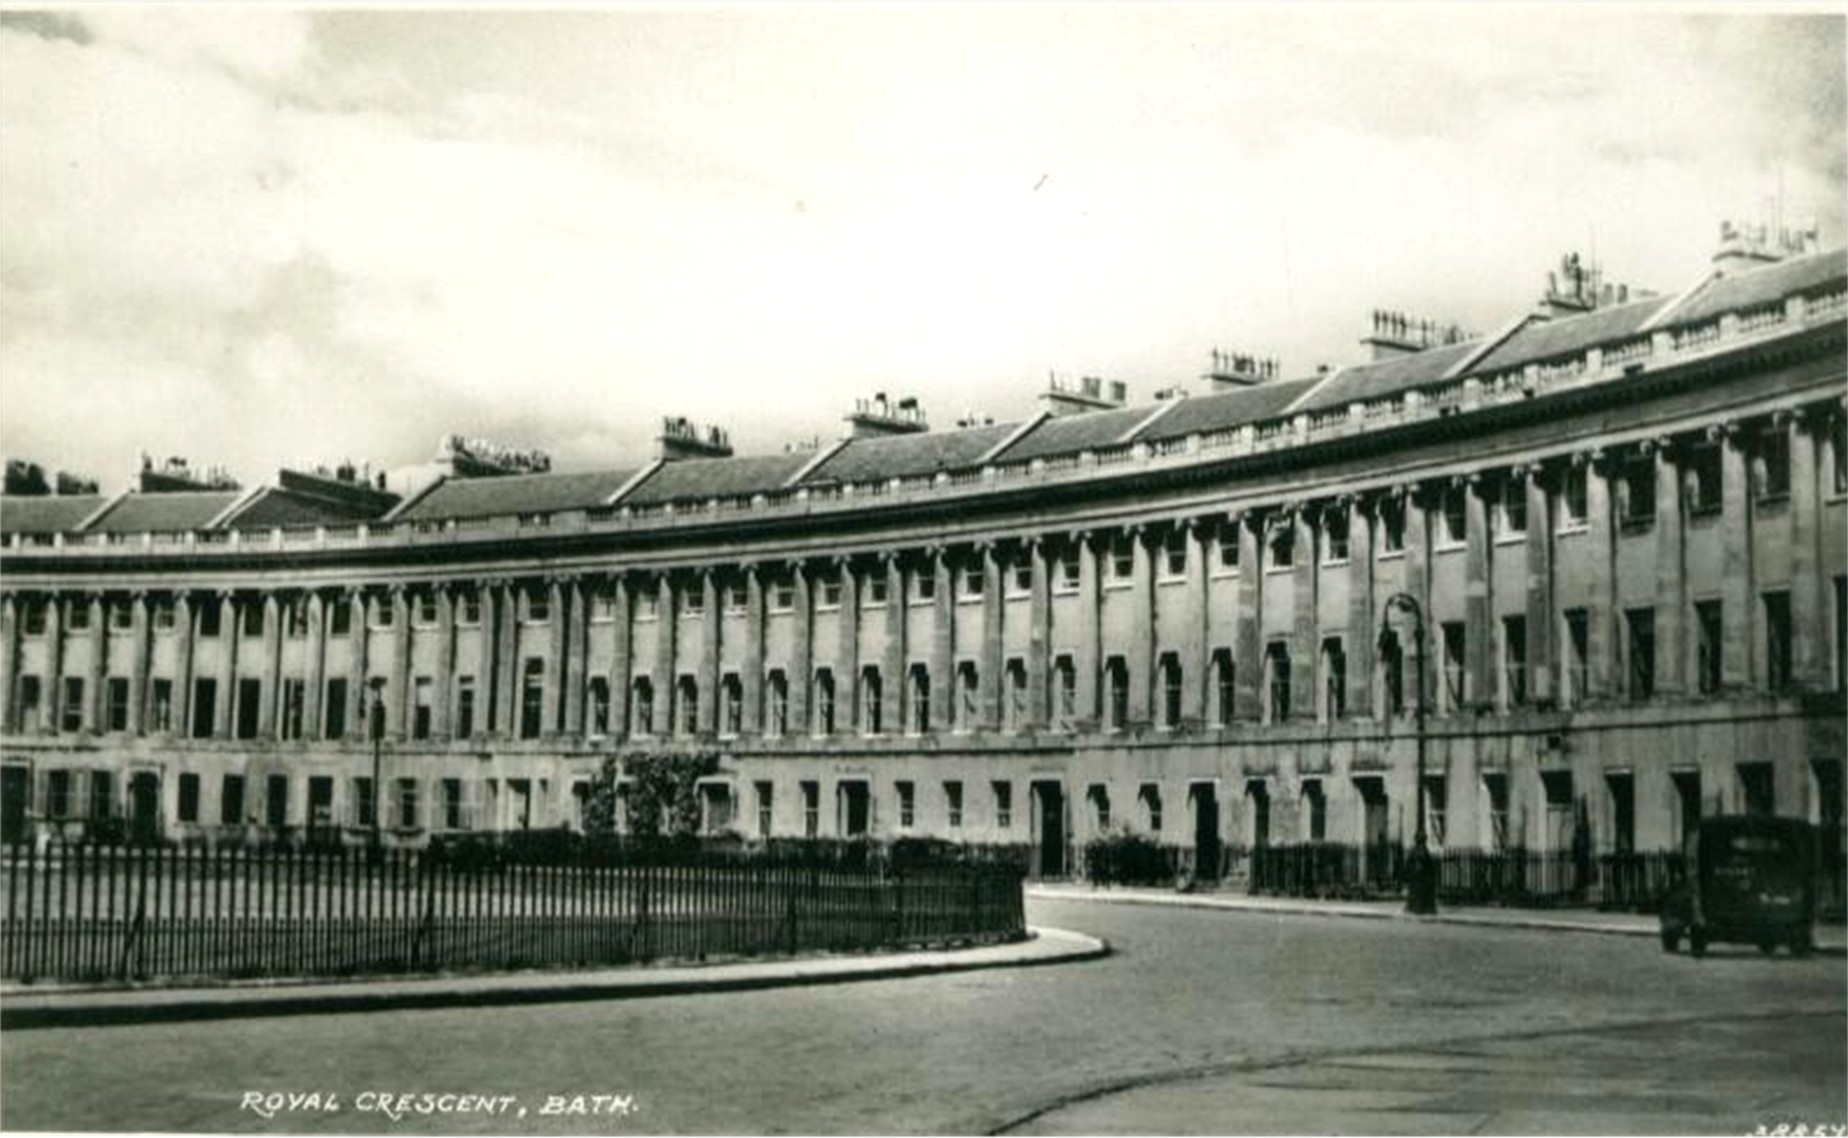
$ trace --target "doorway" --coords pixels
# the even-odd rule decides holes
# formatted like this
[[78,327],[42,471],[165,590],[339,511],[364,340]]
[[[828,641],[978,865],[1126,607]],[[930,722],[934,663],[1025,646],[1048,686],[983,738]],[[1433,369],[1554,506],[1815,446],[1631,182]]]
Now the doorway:
[[839,831],[845,837],[863,836],[870,831],[870,792],[866,782],[859,780],[846,780],[837,785],[837,804]]
[[8,765],[0,769],[0,842],[9,845],[23,841],[26,836],[26,822],[30,783],[30,769],[21,765]]
[[1039,876],[1043,878],[1062,878],[1065,874],[1065,798],[1062,785],[1055,781],[1035,781],[1030,785],[1034,801],[1034,823]]
[[137,844],[152,844],[159,840],[160,832],[160,789],[159,776],[150,770],[134,773],[129,782],[130,822],[132,840]]
[[1221,841],[1219,819],[1219,808],[1216,785],[1211,782],[1198,782],[1190,785],[1189,794],[1194,816],[1194,875],[1196,880],[1217,882],[1221,874]]

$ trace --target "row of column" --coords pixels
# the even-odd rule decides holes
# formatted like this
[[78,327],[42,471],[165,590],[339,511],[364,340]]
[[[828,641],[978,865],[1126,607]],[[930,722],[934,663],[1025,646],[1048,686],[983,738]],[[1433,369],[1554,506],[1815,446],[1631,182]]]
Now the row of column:
[[[1482,704],[1496,696],[1494,587],[1492,551],[1489,504],[1509,478],[1526,483],[1526,670],[1533,699],[1579,703],[1617,694],[1616,509],[1611,487],[1620,462],[1654,461],[1656,689],[1666,695],[1687,691],[1689,645],[1683,465],[1692,445],[1719,445],[1723,569],[1722,686],[1742,689],[1752,676],[1751,622],[1760,575],[1754,565],[1747,432],[1722,424],[1702,438],[1665,438],[1498,472],[1248,512],[1230,524],[1240,566],[1232,641],[1235,718],[1266,718],[1266,601],[1268,545],[1280,527],[1293,537],[1294,618],[1288,630],[1292,718],[1315,718],[1322,636],[1318,598],[1331,524],[1345,524],[1349,549],[1345,665],[1350,708],[1365,714],[1374,700],[1374,637],[1386,599],[1375,567],[1389,514],[1402,511],[1402,588],[1426,615],[1431,705],[1442,673],[1438,627],[1461,616],[1466,703]],[[796,620],[786,669],[789,732],[805,735],[811,726],[815,587],[825,574],[839,574],[841,614],[832,668],[837,728],[860,713],[862,592],[876,573],[886,585],[884,645],[879,664],[888,725],[906,715],[909,663],[928,665],[930,719],[909,729],[945,730],[957,714],[955,569],[979,567],[984,581],[978,675],[982,729],[998,727],[1004,715],[1003,573],[1001,546],[985,543],[950,552],[789,562]],[[636,576],[616,575],[606,580],[615,630],[608,714],[610,734],[670,734],[689,721],[703,735],[720,730],[723,602],[710,569],[696,574],[709,601],[697,666],[697,706],[680,707],[676,626],[687,573],[655,574],[657,628],[653,661],[632,659]],[[1179,656],[1183,718],[1207,718],[1211,646],[1207,575],[1215,527],[1180,520],[1187,551],[1184,587],[1158,589],[1154,562],[1172,530],[1131,525],[1130,637],[1108,650],[1125,658],[1129,720],[1149,721],[1161,651]],[[419,694],[411,676],[410,596],[394,588],[305,594],[307,663],[302,677],[301,734],[320,735],[330,669],[327,648],[335,606],[348,606],[345,734],[365,733],[372,626],[388,605],[394,632],[382,675],[391,731],[401,737],[417,715]],[[1102,567],[1111,543],[1080,532],[1022,541],[1014,552],[1031,566],[1025,670],[1028,726],[1052,720],[1053,556],[1077,558],[1074,644],[1076,718],[1103,718]],[[1827,413],[1779,413],[1772,428],[1789,431],[1791,678],[1800,685],[1825,681],[1817,444]],[[233,735],[246,672],[258,678],[257,737],[275,738],[293,714],[282,689],[282,596],[218,593],[223,649],[217,663],[213,735]],[[485,639],[473,677],[475,728],[492,736],[518,733],[524,696],[519,633],[520,597],[536,583],[506,577],[475,581]],[[555,575],[539,580],[555,628],[544,670],[541,734],[583,734],[588,724],[589,599],[581,576]],[[740,662],[744,733],[760,733],[766,723],[765,582],[757,566],[745,566],[745,629]],[[1432,526],[1447,494],[1462,494],[1465,593],[1432,612]],[[90,644],[83,673],[82,731],[105,728],[113,635],[100,593],[68,601],[88,606]],[[447,736],[456,707],[454,586],[434,586],[438,637],[430,703],[430,734]],[[147,728],[152,631],[147,593],[129,597],[127,731]],[[184,592],[173,601],[180,640],[172,688],[172,731],[189,732],[202,607]],[[1570,690],[1560,639],[1562,573],[1577,569],[1588,622],[1583,691]],[[0,596],[0,681],[6,731],[18,731],[22,599]],[[63,730],[64,605],[47,605],[47,730]],[[1556,564],[1560,500],[1568,479],[1584,477],[1583,555]],[[913,654],[906,645],[910,590],[925,565],[939,584],[928,646]],[[1157,645],[1157,609],[1169,603],[1183,607],[1181,642]],[[630,723],[634,675],[649,675],[654,695],[650,723]],[[241,635],[250,605],[262,606],[262,636]]]

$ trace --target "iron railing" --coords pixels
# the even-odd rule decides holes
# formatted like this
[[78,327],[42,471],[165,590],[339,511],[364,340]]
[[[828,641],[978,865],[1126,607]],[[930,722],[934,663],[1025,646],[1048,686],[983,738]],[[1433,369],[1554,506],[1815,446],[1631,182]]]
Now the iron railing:
[[805,856],[796,852],[599,842],[550,857],[512,857],[484,848],[404,850],[83,845],[9,848],[0,867],[0,976],[21,981],[336,976],[463,969],[603,966],[659,960],[867,950],[913,945],[1001,941],[1025,935],[1021,874],[1016,865],[991,861],[926,864]]

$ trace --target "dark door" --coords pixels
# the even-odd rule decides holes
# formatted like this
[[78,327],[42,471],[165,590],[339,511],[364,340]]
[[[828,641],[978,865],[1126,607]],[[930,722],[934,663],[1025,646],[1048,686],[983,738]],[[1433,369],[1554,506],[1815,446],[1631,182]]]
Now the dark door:
[[0,843],[11,844],[23,841],[26,836],[26,813],[29,802],[30,775],[27,767],[10,765],[0,769]]
[[334,779],[329,776],[312,776],[309,780],[309,806],[308,821],[310,828],[310,840],[317,843],[331,841],[334,835],[333,801]]
[[844,836],[851,837],[865,835],[870,827],[870,795],[866,783],[859,781],[841,782],[839,789],[839,801],[841,832]]
[[1038,833],[1039,873],[1042,878],[1059,878],[1065,876],[1065,806],[1063,790],[1059,782],[1033,782],[1032,789],[1036,804],[1036,817]]
[[152,844],[160,838],[160,793],[159,776],[152,772],[144,771],[132,775],[129,787],[131,835],[136,844]]
[[1221,845],[1219,823],[1219,808],[1215,787],[1210,783],[1197,783],[1190,790],[1194,811],[1195,879],[1215,881],[1219,879]]

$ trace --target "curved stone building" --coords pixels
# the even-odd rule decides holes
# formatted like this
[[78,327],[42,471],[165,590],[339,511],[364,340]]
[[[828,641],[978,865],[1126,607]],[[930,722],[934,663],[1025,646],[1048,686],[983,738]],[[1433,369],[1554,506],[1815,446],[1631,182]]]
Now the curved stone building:
[[[1129,407],[1100,384],[1050,394],[1043,412],[1019,422],[930,431],[911,404],[864,404],[853,438],[800,453],[731,458],[725,438],[670,421],[659,461],[631,469],[551,474],[543,461],[480,463],[454,447],[402,497],[357,478],[285,473],[275,486],[4,498],[0,750],[7,836],[86,829],[107,818],[168,836],[371,831],[376,802],[389,840],[415,843],[438,831],[573,825],[603,757],[638,747],[716,749],[723,764],[705,788],[708,826],[753,835],[915,834],[1034,845],[1039,869],[1056,874],[1088,835],[1125,826],[1226,864],[1262,843],[1408,841],[1414,828],[1418,629],[1402,593],[1425,615],[1428,829],[1440,848],[1667,849],[1702,812],[1767,811],[1841,825],[1848,466],[1843,400],[1848,260],[1841,251],[1779,258],[1736,239],[1710,275],[1675,296],[1621,297],[1569,273],[1538,307],[1484,336],[1464,338],[1376,315],[1373,362],[1289,380],[1268,362],[1216,355],[1212,391]],[[377,785],[367,727],[375,701],[384,719]]]

